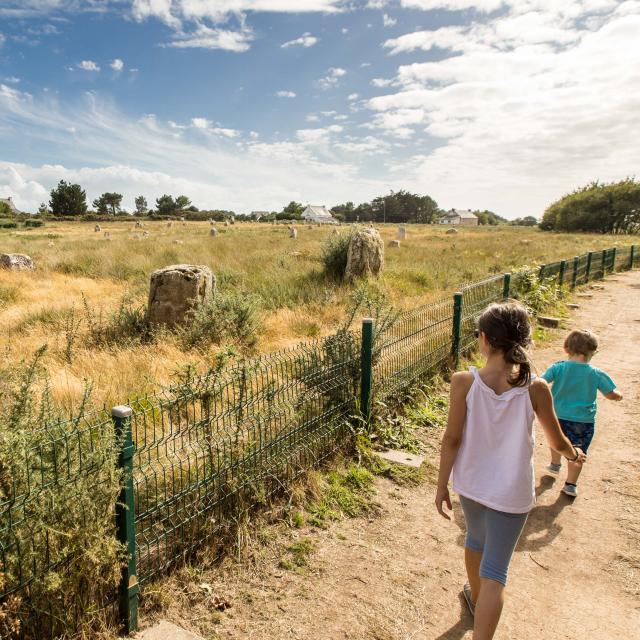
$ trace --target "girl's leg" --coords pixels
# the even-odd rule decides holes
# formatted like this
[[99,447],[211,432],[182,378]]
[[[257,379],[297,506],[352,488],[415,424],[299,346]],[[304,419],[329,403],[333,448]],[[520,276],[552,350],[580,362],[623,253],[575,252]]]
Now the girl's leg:
[[477,603],[480,591],[481,581],[479,573],[482,556],[482,552],[474,551],[468,547],[465,547],[465,563],[468,580],[471,589],[473,602]]
[[481,585],[480,594],[476,603],[474,625],[473,640],[491,640],[494,636],[501,614],[504,602],[504,585],[499,582],[485,578],[481,578]]
[[552,464],[557,465],[561,464],[562,460],[562,458],[561,454],[556,451],[552,449],[550,449],[551,453],[551,462]]

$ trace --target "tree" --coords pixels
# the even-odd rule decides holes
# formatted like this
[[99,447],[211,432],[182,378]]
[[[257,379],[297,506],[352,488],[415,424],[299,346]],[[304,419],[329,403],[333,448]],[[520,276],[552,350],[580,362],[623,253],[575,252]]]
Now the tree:
[[478,219],[480,225],[490,225],[494,226],[502,223],[506,223],[509,221],[507,219],[491,211],[487,210],[476,210],[472,212],[474,213]]
[[544,213],[540,228],[544,230],[567,231],[581,231],[601,233],[637,233],[640,229],[640,183],[630,178],[614,183],[603,183],[593,182],[566,195],[549,206]]
[[355,209],[355,206],[353,202],[350,201],[346,203],[341,205],[337,205],[330,210],[333,216],[337,219],[341,221],[350,221],[355,218],[353,218],[353,213]]
[[400,190],[374,199],[371,203],[375,221],[383,221],[397,223],[415,222],[424,224],[433,222],[437,218],[439,210],[436,202],[429,195],[421,196],[404,190]]
[[305,208],[302,204],[294,201],[291,201],[288,205],[284,207],[282,211],[282,216],[278,219],[300,219],[303,212]]
[[85,191],[77,184],[69,184],[62,179],[56,188],[51,189],[49,207],[54,215],[69,216],[80,216],[85,214],[87,210],[86,197]]
[[40,217],[44,218],[50,213],[46,203],[41,203],[37,213]]
[[135,204],[136,214],[141,216],[145,214],[148,210],[148,204],[146,198],[141,195],[135,198]]
[[537,226],[539,222],[538,219],[533,216],[526,216],[522,218],[517,218],[511,221],[509,225],[516,226],[525,226],[530,227]]
[[156,206],[158,214],[162,215],[166,215],[174,213],[176,209],[176,203],[172,196],[165,194],[160,197],[156,199]]
[[98,198],[93,201],[93,205],[98,213],[102,215],[109,214],[116,216],[120,211],[123,195],[113,192],[105,192]]
[[176,198],[175,202],[175,206],[176,210],[182,210],[188,207],[191,203],[190,199],[186,196],[184,195],[180,195]]

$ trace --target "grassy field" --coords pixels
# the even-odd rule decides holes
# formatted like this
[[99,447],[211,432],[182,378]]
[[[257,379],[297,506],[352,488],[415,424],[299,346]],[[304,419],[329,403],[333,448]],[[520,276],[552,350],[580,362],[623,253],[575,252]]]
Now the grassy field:
[[[291,239],[285,226],[250,224],[218,225],[220,236],[211,238],[208,223],[145,223],[146,236],[130,222],[101,223],[102,232],[95,232],[93,223],[50,223],[39,229],[0,230],[0,251],[30,254],[38,267],[35,273],[0,272],[0,349],[6,363],[28,359],[43,344],[50,346],[44,360],[51,375],[53,397],[68,408],[81,397],[85,379],[93,382],[95,400],[109,404],[123,401],[130,394],[148,391],[174,377],[184,365],[209,366],[224,343],[189,347],[177,336],[163,335],[153,340],[88,340],[92,324],[100,325],[126,301],[124,315],[133,309],[140,315],[146,303],[150,273],[157,268],[178,263],[207,264],[217,276],[218,291],[253,296],[261,317],[254,351],[268,351],[329,332],[342,321],[355,288],[328,280],[323,276],[321,254],[333,229],[298,225],[298,239]],[[410,308],[453,292],[460,283],[518,267],[568,257],[590,250],[633,243],[633,238],[589,235],[544,234],[536,230],[510,227],[463,229],[456,235],[446,235],[444,228],[411,225],[400,249],[388,246],[398,231],[395,225],[378,225],[386,245],[386,270],[374,287],[385,293],[397,308]]]

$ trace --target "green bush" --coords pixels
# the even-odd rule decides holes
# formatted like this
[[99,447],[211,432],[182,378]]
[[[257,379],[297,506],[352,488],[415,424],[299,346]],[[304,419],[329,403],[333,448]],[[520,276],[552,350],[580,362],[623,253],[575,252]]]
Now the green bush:
[[257,340],[257,335],[262,323],[261,311],[261,300],[258,296],[232,292],[218,293],[206,304],[195,313],[193,320],[187,328],[183,330],[183,341],[186,347],[205,346],[209,344],[221,344],[225,342],[234,342],[245,347],[253,347]]
[[102,347],[114,345],[125,346],[140,342],[150,338],[151,334],[146,317],[146,306],[133,304],[126,294],[121,300],[117,309],[105,315],[102,310],[96,311],[83,295],[84,320],[88,329],[88,338],[89,346],[96,347]]
[[102,611],[105,602],[114,596],[124,552],[115,538],[113,509],[120,487],[120,475],[116,470],[117,448],[110,417],[88,413],[89,391],[71,419],[56,407],[48,391],[48,380],[41,365],[45,350],[43,346],[30,363],[1,367],[0,372],[0,499],[3,506],[0,518],[0,537],[3,549],[0,570],[0,637],[40,638],[69,636],[82,628],[97,627],[105,622]]
[[9,221],[4,221],[0,222],[0,228],[8,229],[17,228],[18,226],[17,222]]
[[348,250],[352,234],[344,233],[342,234],[334,235],[329,238],[323,247],[322,258],[325,274],[330,278],[336,280],[343,280],[347,264]]
[[553,305],[559,300],[563,293],[563,289],[557,285],[557,280],[556,276],[540,279],[539,274],[539,268],[524,267],[512,273],[512,297],[521,302],[528,308],[533,315],[537,315]]
[[44,226],[44,221],[36,219],[29,219],[25,220],[24,225],[27,228],[38,228]]

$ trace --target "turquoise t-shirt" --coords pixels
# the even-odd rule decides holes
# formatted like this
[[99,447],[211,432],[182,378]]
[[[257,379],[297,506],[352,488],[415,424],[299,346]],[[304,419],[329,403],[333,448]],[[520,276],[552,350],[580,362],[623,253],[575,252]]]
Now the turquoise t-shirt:
[[550,366],[541,377],[552,384],[552,392],[556,414],[560,419],[585,423],[595,423],[595,419],[597,407],[597,391],[607,394],[615,390],[616,386],[612,379],[604,372],[588,363],[583,363],[568,360],[558,362]]

